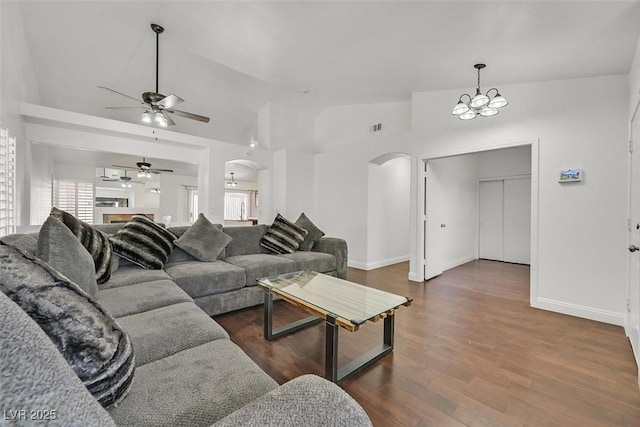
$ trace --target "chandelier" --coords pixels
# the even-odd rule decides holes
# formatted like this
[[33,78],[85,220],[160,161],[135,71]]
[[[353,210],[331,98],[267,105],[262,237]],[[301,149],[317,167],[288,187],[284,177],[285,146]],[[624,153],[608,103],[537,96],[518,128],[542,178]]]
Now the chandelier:
[[[497,115],[500,109],[508,104],[507,100],[501,95],[496,88],[491,88],[483,95],[480,89],[480,70],[487,66],[484,64],[475,64],[474,67],[478,72],[476,93],[474,97],[466,93],[460,96],[459,101],[452,110],[452,114],[457,115],[460,120],[469,120],[473,119],[478,115],[485,117]],[[495,91],[493,98],[489,97],[492,91]],[[468,98],[468,102],[463,101],[464,96]]]
[[234,176],[234,172],[230,172],[230,179],[226,181],[226,185],[229,187],[233,187],[237,186],[238,182],[236,181],[235,180]]

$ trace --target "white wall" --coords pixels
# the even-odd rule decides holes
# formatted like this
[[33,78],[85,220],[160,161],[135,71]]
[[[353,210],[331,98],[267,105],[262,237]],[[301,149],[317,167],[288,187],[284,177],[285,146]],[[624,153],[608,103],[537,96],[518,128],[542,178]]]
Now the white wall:
[[30,190],[29,186],[30,162],[30,146],[26,144],[24,120],[20,115],[20,102],[39,102],[40,96],[29,48],[18,3],[1,1],[0,6],[0,45],[2,54],[0,60],[0,120],[9,130],[11,135],[16,137],[17,144],[16,151],[17,172],[16,181],[18,191],[17,198],[17,225],[27,225],[30,221]]
[[634,113],[634,112],[637,105],[640,100],[640,37],[637,44],[637,45],[633,62],[632,67],[629,74],[629,109],[630,113],[629,120]]
[[188,191],[186,186],[196,187],[198,183],[197,177],[165,173],[160,175],[160,182],[161,194],[159,206],[159,221],[163,216],[170,215],[172,224],[190,223],[189,214]]
[[[459,90],[418,93],[413,95],[413,124],[419,156],[426,157],[479,150],[503,144],[535,139],[539,140],[539,165],[538,274],[537,293],[532,295],[531,305],[622,325],[625,308],[626,278],[626,233],[627,187],[626,180],[628,112],[628,76],[605,76],[601,77],[514,85],[499,85],[500,90],[511,102],[497,117],[462,122],[452,117],[445,105],[453,104],[459,95]],[[583,168],[586,180],[580,184],[560,185],[557,180],[559,170],[568,167]],[[598,99],[598,108],[593,108],[592,99]]]
[[478,174],[478,178],[498,178],[521,175],[529,175],[531,172],[531,146],[525,146],[506,148],[498,150],[484,151],[477,154]]
[[367,231],[367,249],[366,264],[360,267],[368,270],[409,260],[410,180],[410,160],[407,156],[389,160],[382,164],[369,163],[368,170]]
[[[476,154],[470,154],[439,159],[429,160],[428,189],[434,194],[428,200],[433,201],[427,204],[427,220],[435,223],[428,229],[433,233],[438,233],[438,236],[428,236],[428,238],[435,238],[438,243],[437,254],[429,254],[440,258],[434,262],[440,262],[444,271],[477,258],[478,238],[478,159]],[[439,227],[442,223],[446,227]]]
[[[411,126],[410,115],[412,103],[408,102],[394,102],[374,104],[348,105],[332,107],[326,109],[316,116],[315,125],[315,149],[320,152],[344,148],[349,145],[363,141],[383,138],[408,132]],[[371,132],[369,127],[380,122],[382,126],[381,131]]]

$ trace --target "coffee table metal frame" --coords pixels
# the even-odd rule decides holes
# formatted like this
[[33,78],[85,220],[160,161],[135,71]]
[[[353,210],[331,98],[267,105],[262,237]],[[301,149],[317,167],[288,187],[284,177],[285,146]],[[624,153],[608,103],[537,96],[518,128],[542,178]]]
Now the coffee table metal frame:
[[[270,341],[300,330],[325,320],[325,377],[335,383],[339,383],[351,377],[392,352],[394,345],[394,326],[395,310],[401,305],[409,306],[413,299],[406,297],[406,302],[386,312],[360,322],[351,321],[347,322],[337,316],[309,303],[259,283],[264,289],[264,338]],[[384,318],[383,342],[369,351],[340,368],[338,366],[338,328],[342,327],[354,332],[367,320],[377,321]],[[273,327],[273,304],[274,294],[291,304],[299,306],[316,314],[275,329]]]

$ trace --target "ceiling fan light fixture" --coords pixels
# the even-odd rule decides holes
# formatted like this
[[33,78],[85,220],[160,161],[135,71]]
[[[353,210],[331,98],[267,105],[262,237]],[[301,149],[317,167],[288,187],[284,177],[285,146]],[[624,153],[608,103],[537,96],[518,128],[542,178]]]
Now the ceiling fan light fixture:
[[149,111],[146,111],[142,113],[141,119],[142,123],[148,124],[152,123],[152,119],[151,114]]
[[154,116],[154,120],[157,125],[163,127],[167,127],[167,120],[164,115],[164,114],[160,112],[156,112]]

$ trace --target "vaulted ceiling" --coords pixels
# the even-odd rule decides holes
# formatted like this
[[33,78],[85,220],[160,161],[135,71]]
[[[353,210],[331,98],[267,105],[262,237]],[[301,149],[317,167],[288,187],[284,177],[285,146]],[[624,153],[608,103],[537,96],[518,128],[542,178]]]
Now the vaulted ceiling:
[[640,2],[636,1],[343,1],[339,2],[287,1],[211,1],[165,1],[23,2],[20,7],[43,105],[135,123],[139,121],[139,110],[106,110],[104,106],[130,106],[136,103],[96,88],[103,85],[136,97],[155,88],[155,36],[148,24],[159,23],[167,29],[160,37],[160,92],[183,97],[180,109],[212,117],[209,125],[177,117],[175,131],[247,145],[256,134],[257,112],[268,102],[286,103],[314,114],[331,105],[409,100],[412,92],[456,88],[474,88],[476,76],[472,64],[483,61],[489,65],[482,73],[483,87],[491,85],[628,73],[640,32]]

